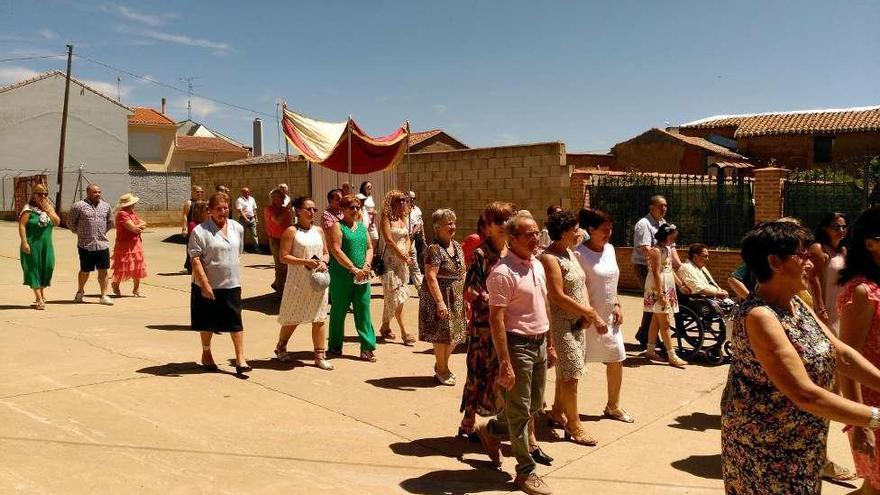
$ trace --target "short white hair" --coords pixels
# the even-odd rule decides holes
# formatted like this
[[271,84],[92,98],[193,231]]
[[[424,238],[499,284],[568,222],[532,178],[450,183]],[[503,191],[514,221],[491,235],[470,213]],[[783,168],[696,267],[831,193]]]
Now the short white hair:
[[509,236],[513,236],[519,233],[518,230],[518,225],[520,221],[526,219],[534,221],[534,218],[530,211],[523,209],[524,210],[519,210],[506,221],[504,225],[505,231]]
[[455,212],[451,209],[447,208],[438,209],[432,213],[432,221],[435,232],[442,223],[449,221],[456,221],[456,216]]

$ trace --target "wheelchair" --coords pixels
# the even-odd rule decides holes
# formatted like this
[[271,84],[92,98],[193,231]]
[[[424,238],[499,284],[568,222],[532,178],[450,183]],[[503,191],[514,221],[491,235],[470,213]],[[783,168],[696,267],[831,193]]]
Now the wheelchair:
[[734,306],[722,300],[694,295],[689,295],[678,292],[679,304],[679,311],[675,316],[675,326],[672,333],[672,339],[679,357],[689,362],[702,360],[712,364],[722,364],[730,355],[730,343],[727,338],[727,329],[726,318]]

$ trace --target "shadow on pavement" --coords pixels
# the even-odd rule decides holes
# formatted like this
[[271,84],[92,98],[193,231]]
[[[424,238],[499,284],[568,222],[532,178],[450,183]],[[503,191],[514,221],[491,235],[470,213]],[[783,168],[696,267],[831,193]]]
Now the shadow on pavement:
[[273,269],[273,271],[275,267],[274,264],[254,264],[250,265],[247,265],[243,266],[246,268],[263,269]]
[[176,272],[162,272],[155,274],[158,276],[162,276],[166,277],[171,276],[191,276],[191,274],[186,272],[187,271],[178,271]]
[[170,331],[193,331],[190,325],[170,324],[155,324],[151,325],[146,325],[146,328],[155,330]]
[[0,310],[5,310],[24,309],[29,309],[35,307],[32,305],[0,305]]
[[315,355],[311,352],[299,351],[290,353],[288,360],[283,361],[277,358],[255,359],[248,359],[248,363],[254,370],[259,369],[281,371],[289,371],[295,368],[306,366],[305,360],[311,360]]
[[265,294],[248,298],[242,299],[242,309],[250,311],[259,312],[268,315],[278,315],[280,304],[280,299],[275,292]]
[[169,236],[161,241],[167,243],[182,244],[187,244],[186,237],[178,233]]
[[677,469],[702,478],[722,480],[721,458],[721,454],[714,454],[712,455],[693,455],[684,459],[672,462],[671,466]]
[[405,480],[399,486],[408,493],[417,494],[448,495],[461,495],[492,491],[510,491],[513,487],[511,474],[493,469],[488,461],[474,461],[468,460],[462,462],[475,468],[468,470],[441,470],[428,473],[418,477]]
[[432,388],[441,386],[432,376],[402,376],[398,377],[389,377],[365,380],[367,383],[380,388],[407,391],[415,391],[420,388]]
[[221,369],[217,371],[208,371],[202,368],[202,366],[193,361],[189,362],[175,362],[147,367],[135,371],[138,373],[150,374],[155,376],[176,377],[180,377],[186,375],[191,375],[215,373],[233,375],[235,374]]
[[689,415],[679,416],[675,418],[676,424],[667,425],[673,428],[686,430],[703,432],[712,429],[717,430],[721,430],[721,418],[720,414],[708,414],[700,412],[695,412]]
[[416,457],[429,457],[438,456],[461,459],[464,454],[469,453],[482,453],[483,451],[479,443],[473,443],[458,437],[454,437],[450,436],[416,439],[409,442],[401,442],[390,444],[389,448],[397,455]]

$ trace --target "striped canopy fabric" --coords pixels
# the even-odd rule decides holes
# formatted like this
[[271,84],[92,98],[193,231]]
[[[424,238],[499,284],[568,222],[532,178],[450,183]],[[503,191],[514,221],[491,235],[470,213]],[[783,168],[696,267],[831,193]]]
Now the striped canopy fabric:
[[[351,117],[344,122],[334,123],[318,121],[296,113],[284,107],[282,125],[287,139],[307,160],[341,173],[364,174],[376,172],[394,167],[401,161],[408,147],[409,128],[406,122],[389,135],[380,137],[368,136]],[[351,140],[350,155],[349,161],[349,140]]]

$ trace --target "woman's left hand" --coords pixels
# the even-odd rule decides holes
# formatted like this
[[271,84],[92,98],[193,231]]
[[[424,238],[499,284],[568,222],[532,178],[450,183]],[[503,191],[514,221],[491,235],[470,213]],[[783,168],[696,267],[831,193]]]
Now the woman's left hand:
[[313,271],[322,272],[324,272],[328,271],[328,267],[326,263],[322,260],[318,261],[318,265],[315,267]]
[[446,302],[440,302],[437,307],[437,315],[439,319],[444,320],[448,319],[449,315],[449,311],[445,303]]
[[620,305],[614,305],[612,312],[613,322],[615,326],[619,326],[623,325],[623,316]]
[[868,428],[858,427],[854,427],[851,440],[853,448],[856,451],[873,456],[875,449],[875,436],[874,431]]

